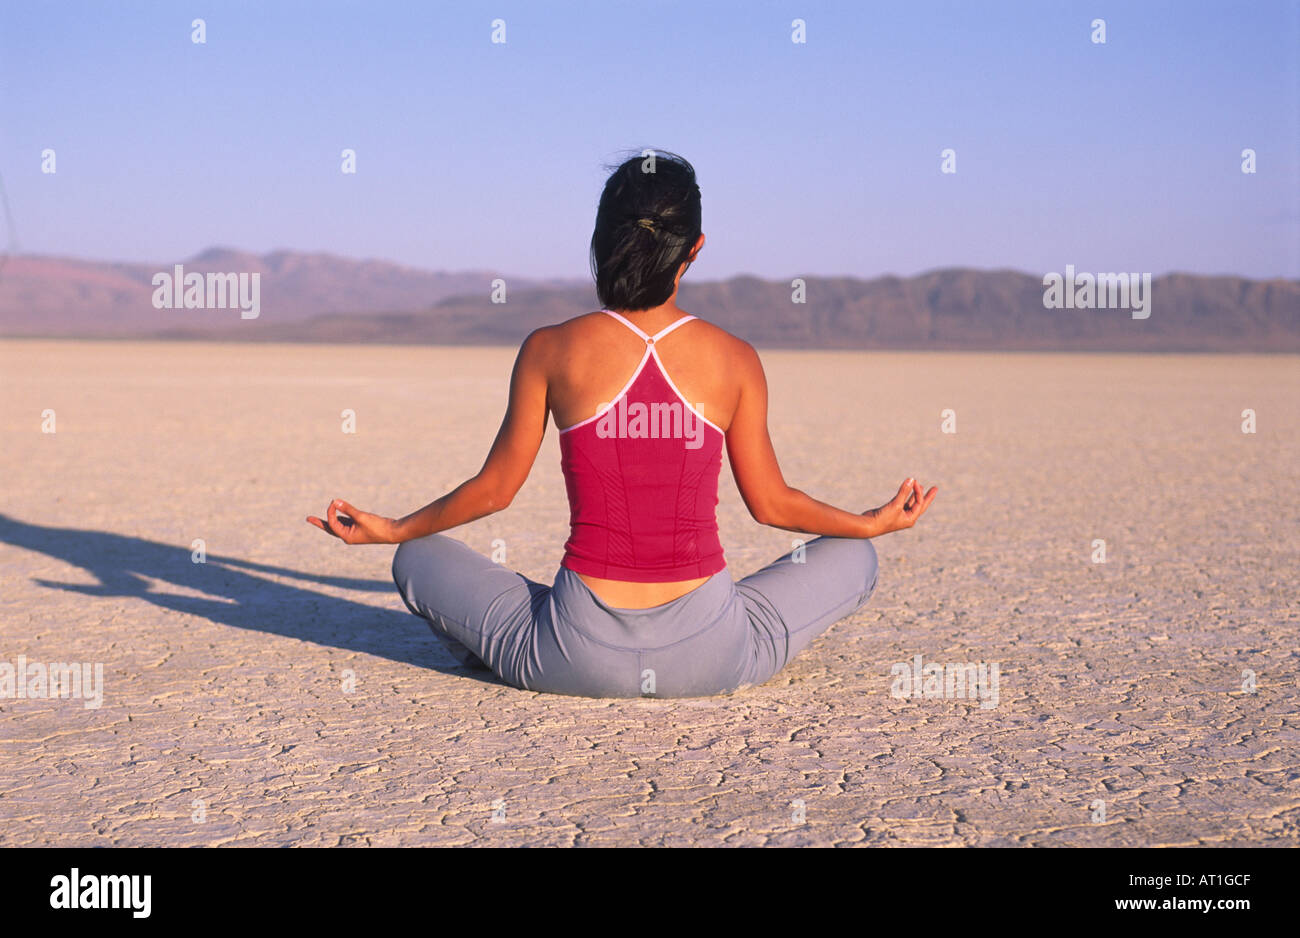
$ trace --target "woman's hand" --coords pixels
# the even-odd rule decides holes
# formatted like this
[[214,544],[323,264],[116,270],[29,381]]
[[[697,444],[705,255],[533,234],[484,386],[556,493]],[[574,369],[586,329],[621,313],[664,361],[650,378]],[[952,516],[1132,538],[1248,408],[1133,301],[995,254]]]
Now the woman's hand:
[[397,543],[395,522],[391,519],[359,510],[341,500],[333,500],[328,507],[326,521],[311,515],[305,520],[350,545],[378,543]]
[[906,479],[895,496],[889,503],[863,513],[867,516],[871,517],[881,529],[878,535],[912,527],[919,518],[927,509],[937,494],[937,486],[930,488],[923,496],[921,483],[914,479]]

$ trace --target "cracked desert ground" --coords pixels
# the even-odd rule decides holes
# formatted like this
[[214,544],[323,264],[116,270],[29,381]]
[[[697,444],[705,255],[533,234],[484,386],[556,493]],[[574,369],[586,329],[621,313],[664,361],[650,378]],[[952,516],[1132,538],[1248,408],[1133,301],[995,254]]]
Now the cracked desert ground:
[[[918,528],[878,539],[881,581],[868,607],[831,628],[771,682],[719,699],[592,700],[523,692],[461,666],[400,600],[389,579],[392,546],[347,547],[304,523],[334,496],[388,516],[410,512],[476,472],[499,425],[513,349],[4,340],[0,343],[3,488],[0,493],[0,662],[102,662],[102,707],[74,699],[0,699],[0,845],[1296,845],[1300,840],[1300,737],[1297,733],[1300,517],[1300,360],[1295,357],[767,352],[773,438],[790,484],[858,511],[883,502],[909,474],[941,491]],[[501,538],[511,566],[548,583],[560,558],[568,517],[553,426],[530,478],[510,509],[452,533],[485,553]],[[998,703],[891,696],[891,665],[920,656],[928,663],[998,663]],[[733,575],[742,576],[789,549],[793,535],[751,521],[724,466],[718,516]],[[956,433],[940,432],[943,410],[955,411]],[[1242,433],[1244,410],[1256,412],[1257,433]],[[343,410],[356,412],[356,433],[343,433]],[[191,563],[194,541],[203,540],[207,562]]]

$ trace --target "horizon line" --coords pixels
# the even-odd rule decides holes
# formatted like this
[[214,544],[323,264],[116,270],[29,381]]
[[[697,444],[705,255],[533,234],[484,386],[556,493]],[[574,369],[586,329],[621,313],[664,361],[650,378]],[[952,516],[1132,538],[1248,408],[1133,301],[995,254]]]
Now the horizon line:
[[[277,248],[262,252],[214,244],[178,261],[166,262],[171,266],[191,262],[205,254],[221,252],[246,255],[261,259],[277,255],[319,256],[357,263],[377,263],[427,274],[453,275],[484,274],[501,274],[500,270],[485,268],[443,269],[417,266],[381,257],[367,256],[351,256],[325,250]],[[913,273],[884,272],[869,274],[839,273],[835,274],[797,273],[787,276],[804,278],[869,280],[891,278],[910,279],[950,271],[971,271],[981,273],[1013,273],[1036,278],[1055,271],[1047,271],[1043,274],[1012,266],[987,267],[964,265],[928,267]],[[19,252],[11,253],[0,253],[0,277],[7,261],[25,258],[58,260],[111,265],[151,266],[158,262],[146,260],[109,259],[61,254]],[[1206,273],[1182,269],[1170,269],[1160,273],[1143,271],[1137,273],[1150,273],[1151,277],[1186,276],[1213,278],[1232,278],[1261,282],[1278,281],[1300,283],[1300,278],[1279,274],[1267,276],[1254,276],[1233,272]],[[558,281],[567,286],[589,285],[594,287],[594,279],[551,274],[547,275],[508,275],[524,281]],[[739,278],[749,278],[767,282],[784,282],[786,276],[766,276],[750,272],[737,272],[730,275],[692,281],[697,284],[720,283]],[[1113,271],[1117,273],[1134,273],[1130,271]]]

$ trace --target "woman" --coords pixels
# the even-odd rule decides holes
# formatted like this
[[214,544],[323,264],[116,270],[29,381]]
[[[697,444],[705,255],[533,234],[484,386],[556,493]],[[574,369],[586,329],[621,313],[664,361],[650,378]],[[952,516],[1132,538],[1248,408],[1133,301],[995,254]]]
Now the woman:
[[[393,577],[409,609],[468,650],[507,683],[529,690],[595,697],[708,696],[766,681],[827,627],[865,605],[876,585],[877,557],[869,538],[914,525],[938,492],[908,478],[888,504],[859,514],[833,507],[785,484],[767,431],[767,387],[759,357],[749,344],[681,310],[675,302],[680,279],[703,246],[700,193],[691,164],[670,153],[628,159],[608,177],[599,204],[590,251],[598,296],[605,309],[536,330],[523,343],[513,367],[507,412],[482,470],[454,490],[410,515],[394,521],[333,500],[324,517],[306,520],[349,544],[397,543]],[[526,480],[544,436],[549,412],[558,428],[572,529],[553,586],[535,583],[438,533],[506,508]],[[724,443],[740,494],[756,522],[818,537],[737,583],[727,571],[716,522],[717,486]]]

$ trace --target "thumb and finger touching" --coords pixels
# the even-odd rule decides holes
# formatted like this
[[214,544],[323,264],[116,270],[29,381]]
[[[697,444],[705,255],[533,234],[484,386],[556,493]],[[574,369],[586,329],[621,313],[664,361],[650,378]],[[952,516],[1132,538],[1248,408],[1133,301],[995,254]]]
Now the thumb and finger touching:
[[328,533],[351,544],[351,536],[358,528],[358,523],[364,513],[360,512],[344,500],[336,499],[331,501],[323,518],[308,516],[307,521]]

